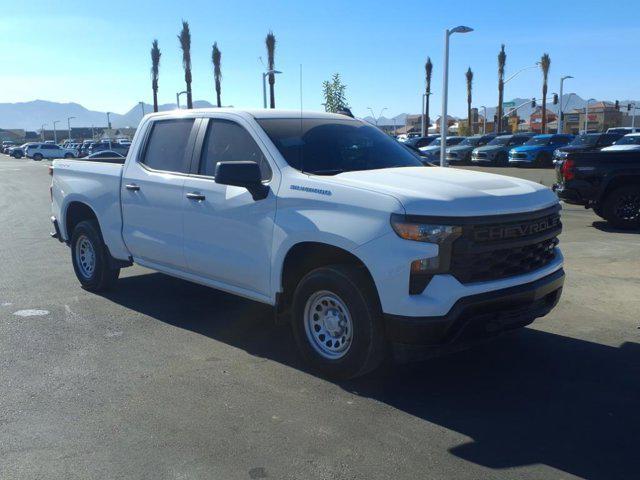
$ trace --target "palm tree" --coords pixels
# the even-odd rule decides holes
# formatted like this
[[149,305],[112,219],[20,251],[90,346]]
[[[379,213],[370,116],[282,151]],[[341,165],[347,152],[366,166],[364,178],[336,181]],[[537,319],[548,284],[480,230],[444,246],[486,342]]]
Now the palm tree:
[[158,87],[159,67],[161,54],[160,50],[158,46],[158,40],[156,39],[152,41],[151,58],[152,62],[151,75],[152,79],[153,101],[153,106],[154,112],[158,112],[158,101],[157,97]]
[[505,45],[501,44],[501,50],[498,56],[498,83],[499,97],[497,109],[497,127],[496,131],[499,132],[502,130],[502,120],[503,113],[502,109],[504,89],[504,75],[506,60]]
[[547,86],[548,74],[551,62],[548,54],[544,53],[541,58],[540,62],[540,66],[542,71],[543,78],[542,99],[542,133],[546,133],[547,129],[546,104]]
[[428,56],[425,66],[426,90],[426,99],[425,114],[426,120],[425,118],[426,133],[428,133],[428,129],[430,124],[429,111],[429,99],[431,92],[431,79],[432,75],[433,65],[429,57]]
[[214,71],[214,76],[215,86],[217,101],[217,107],[221,107],[221,81],[222,77],[221,72],[221,53],[217,45],[217,42],[214,42],[212,49],[212,60]]
[[[268,69],[271,73],[275,69],[275,65],[274,60],[275,54],[276,40],[274,34],[270,30],[265,40],[267,50],[268,62]],[[274,90],[275,76],[274,72],[269,74],[270,98],[270,108],[275,109],[275,94]]]
[[182,29],[178,37],[181,49],[182,49],[182,62],[185,73],[185,77],[187,97],[187,109],[193,109],[192,98],[191,83],[192,83],[191,60],[190,47],[191,49],[191,36],[188,22],[182,20]]
[[465,76],[466,76],[467,96],[468,123],[468,129],[470,136],[474,133],[472,128],[473,124],[471,116],[472,94],[473,73],[469,66]]

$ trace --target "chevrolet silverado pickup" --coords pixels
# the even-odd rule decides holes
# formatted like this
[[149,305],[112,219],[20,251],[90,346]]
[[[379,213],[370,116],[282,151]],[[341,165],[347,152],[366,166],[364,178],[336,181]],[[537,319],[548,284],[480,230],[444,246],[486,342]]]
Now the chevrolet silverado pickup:
[[417,155],[375,127],[356,119],[336,114],[266,110],[246,111],[219,108],[150,114],[142,120],[125,161],[56,160],[52,167],[52,235],[70,247],[72,264],[81,286],[92,292],[114,287],[121,269],[135,263],[160,272],[272,305],[279,321],[290,323],[301,355],[322,374],[335,378],[350,378],[375,369],[389,353],[391,344],[421,344],[438,348],[524,326],[547,314],[558,303],[564,279],[563,258],[557,244],[561,228],[558,199],[549,189],[529,181],[486,173],[424,166]]

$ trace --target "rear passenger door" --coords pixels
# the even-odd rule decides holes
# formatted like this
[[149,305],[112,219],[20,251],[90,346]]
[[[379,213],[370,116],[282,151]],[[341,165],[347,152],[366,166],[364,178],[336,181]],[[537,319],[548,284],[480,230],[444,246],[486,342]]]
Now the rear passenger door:
[[194,156],[193,173],[184,183],[183,205],[184,209],[184,244],[186,260],[191,273],[207,279],[218,286],[243,295],[262,300],[270,295],[270,274],[271,252],[276,203],[272,187],[267,197],[256,201],[245,188],[214,183],[217,162],[254,161],[260,165],[264,183],[272,184],[278,181],[267,160],[268,154],[261,141],[252,131],[252,126],[242,119],[231,117],[227,118],[203,119],[198,144]]
[[143,146],[137,153],[136,158],[131,158],[126,164],[121,184],[121,198],[123,225],[123,238],[134,259],[139,263],[155,267],[167,267],[171,269],[184,270],[186,266],[183,250],[182,210],[183,206],[183,185],[190,166],[197,126],[200,121],[193,118],[155,120],[147,131]]

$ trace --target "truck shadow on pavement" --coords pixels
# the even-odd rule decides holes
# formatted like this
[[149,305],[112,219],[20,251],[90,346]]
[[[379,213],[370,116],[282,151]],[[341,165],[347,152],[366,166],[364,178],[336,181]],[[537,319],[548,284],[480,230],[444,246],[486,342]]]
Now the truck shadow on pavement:
[[[473,349],[418,363],[388,366],[370,376],[338,384],[341,388],[365,398],[371,398],[423,420],[460,433],[471,438],[468,442],[450,449],[449,453],[467,461],[493,469],[503,469],[534,464],[543,464],[580,477],[591,479],[637,478],[640,467],[638,444],[640,437],[640,344],[629,342],[617,347],[599,344],[527,328],[517,333],[478,346]],[[121,278],[116,290],[104,296],[112,301],[168,324],[195,332],[244,350],[251,354],[307,371],[292,347],[293,339],[287,327],[274,325],[272,310],[266,306],[157,273]]]

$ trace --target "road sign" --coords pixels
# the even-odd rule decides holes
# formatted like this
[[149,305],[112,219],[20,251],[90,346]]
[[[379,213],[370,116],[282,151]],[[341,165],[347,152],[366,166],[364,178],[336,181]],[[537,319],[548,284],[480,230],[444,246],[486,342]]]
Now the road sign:
[[503,102],[503,108],[511,108],[515,107],[515,102],[513,101],[509,101],[511,102]]

